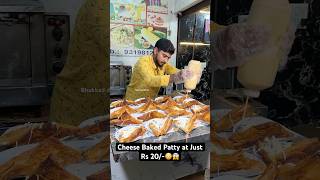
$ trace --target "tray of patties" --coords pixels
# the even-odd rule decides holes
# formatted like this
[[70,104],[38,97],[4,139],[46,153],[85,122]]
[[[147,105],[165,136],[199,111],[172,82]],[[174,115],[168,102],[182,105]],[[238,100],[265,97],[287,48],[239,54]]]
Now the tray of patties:
[[85,121],[78,126],[69,125],[56,122],[34,123],[28,123],[12,127],[5,131],[0,137],[0,179],[30,178],[31,179],[53,179],[60,176],[60,179],[83,179],[95,177],[103,178],[107,178],[109,173],[107,167],[109,163],[110,143],[108,120],[107,116],[101,116],[89,119]]
[[130,143],[134,142],[139,143],[168,143],[191,142],[209,142],[210,134],[210,106],[203,103],[187,95],[180,94],[173,96],[161,96],[154,99],[148,98],[141,98],[134,101],[120,99],[110,104],[110,134],[112,151],[116,161],[120,158],[121,159],[120,155],[128,156],[123,158],[124,160],[137,159],[137,153],[133,152],[116,151],[116,143]]
[[[280,124],[267,118],[257,115],[254,111],[252,107],[244,106],[240,106],[231,110],[224,109],[220,110],[214,110],[211,115],[211,124],[212,126],[210,151],[211,149],[211,178],[222,178],[231,176],[248,179],[285,179],[289,177],[291,172],[296,177],[300,177],[303,173],[294,173],[295,170],[299,172],[298,166],[302,167],[309,173],[308,176],[319,177],[319,172],[313,170],[320,167],[316,164],[319,160],[320,143],[317,138],[306,138],[292,131]],[[303,163],[310,163],[310,167],[303,167]]]
[[210,133],[209,123],[210,125],[210,107],[186,95],[179,95],[174,97],[168,96],[161,96],[154,99],[148,98],[142,98],[134,101],[126,100],[118,100],[111,103],[110,108],[110,112],[111,138],[116,142],[124,143],[137,142],[176,142],[179,140],[183,140],[187,141],[192,138],[196,130],[202,127],[206,129],[206,134]]

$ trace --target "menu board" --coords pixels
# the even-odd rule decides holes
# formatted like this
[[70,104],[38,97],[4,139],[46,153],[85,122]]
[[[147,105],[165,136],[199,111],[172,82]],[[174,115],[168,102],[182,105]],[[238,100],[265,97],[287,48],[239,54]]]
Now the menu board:
[[168,12],[168,0],[147,0],[147,4],[148,6],[147,8],[148,12],[162,13],[167,14]]
[[110,5],[110,37],[111,43],[110,56],[139,56],[148,55],[152,53],[154,45],[157,40],[161,38],[167,38],[168,16],[168,0],[111,0]]

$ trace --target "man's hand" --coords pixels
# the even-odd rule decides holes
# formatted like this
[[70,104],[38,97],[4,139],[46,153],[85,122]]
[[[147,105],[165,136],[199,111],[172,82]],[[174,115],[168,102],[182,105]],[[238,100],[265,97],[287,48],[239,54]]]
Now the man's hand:
[[170,81],[168,82],[178,84],[184,83],[185,80],[191,78],[192,76],[192,71],[191,71],[187,69],[183,69],[181,70],[177,73],[172,75],[170,75]]
[[260,26],[256,25],[256,26],[249,25],[245,23],[240,23],[236,24],[230,25],[219,31],[213,34],[212,40],[213,42],[212,47],[214,58],[215,64],[218,68],[223,69],[229,67],[233,67],[238,66],[245,63],[246,57],[250,56],[266,48],[267,41],[269,40],[270,34],[270,29],[266,26]]

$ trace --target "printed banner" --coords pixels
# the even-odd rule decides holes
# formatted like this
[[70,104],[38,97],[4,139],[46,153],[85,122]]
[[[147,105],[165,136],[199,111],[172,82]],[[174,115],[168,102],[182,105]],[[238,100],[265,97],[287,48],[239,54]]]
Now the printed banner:
[[110,5],[110,19],[111,23],[110,28],[110,37],[111,43],[110,54],[113,56],[139,56],[151,54],[154,46],[157,40],[161,38],[167,38],[168,16],[168,0],[111,0]]

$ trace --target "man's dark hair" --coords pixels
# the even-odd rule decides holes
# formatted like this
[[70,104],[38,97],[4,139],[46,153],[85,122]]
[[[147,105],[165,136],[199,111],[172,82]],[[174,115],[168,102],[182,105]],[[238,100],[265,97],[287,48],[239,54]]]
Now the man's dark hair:
[[156,47],[160,50],[159,51],[161,50],[165,52],[172,54],[170,55],[174,54],[175,50],[175,49],[171,41],[167,39],[163,38],[160,39],[156,42],[155,47]]

